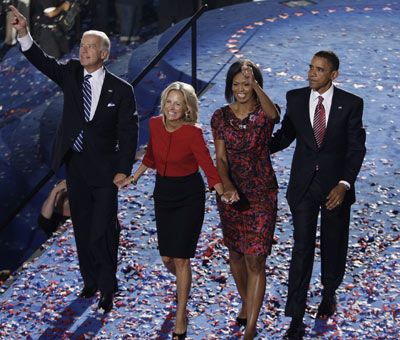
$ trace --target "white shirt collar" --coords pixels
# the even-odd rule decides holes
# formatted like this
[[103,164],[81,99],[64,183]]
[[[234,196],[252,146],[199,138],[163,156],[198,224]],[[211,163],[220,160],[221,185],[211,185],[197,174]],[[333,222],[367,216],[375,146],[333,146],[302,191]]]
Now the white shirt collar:
[[89,73],[85,68],[84,71],[84,76],[88,75],[86,74],[91,74],[92,76],[93,81],[96,82],[100,80],[101,80],[104,75],[105,71],[104,66],[102,66],[94,72],[93,73]]
[[324,102],[327,102],[327,100],[331,100],[331,99],[333,95],[334,87],[332,83],[330,87],[330,88],[322,94],[321,94],[317,91],[313,89],[311,91],[311,97],[313,101],[317,101],[319,96],[321,96],[324,98]]

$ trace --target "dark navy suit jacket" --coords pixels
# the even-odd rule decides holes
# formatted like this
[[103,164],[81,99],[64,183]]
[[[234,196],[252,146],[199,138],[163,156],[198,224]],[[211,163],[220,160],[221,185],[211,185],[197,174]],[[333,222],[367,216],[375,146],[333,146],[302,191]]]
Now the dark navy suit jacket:
[[287,110],[282,122],[281,128],[274,134],[270,144],[271,153],[284,149],[296,139],[296,145],[292,162],[290,178],[286,196],[289,204],[292,208],[302,199],[313,177],[317,168],[319,172],[325,196],[342,180],[346,181],[352,186],[346,194],[345,203],[352,204],[355,200],[354,184],[362,164],[366,152],[365,143],[366,135],[362,124],[363,100],[357,96],[335,87],[333,95],[331,108],[324,140],[320,148],[318,148],[314,136],[309,113],[309,100],[311,91],[309,87],[289,91],[286,96],[287,102]]
[[80,131],[84,130],[84,142],[85,152],[88,156],[86,164],[91,175],[90,181],[97,184],[108,182],[118,173],[130,174],[136,151],[138,135],[138,120],[132,86],[106,70],[105,77],[101,93],[94,117],[91,121],[85,123],[83,107],[82,88],[84,71],[78,59],[73,59],[65,63],[61,63],[43,53],[39,46],[33,43],[32,47],[23,53],[34,66],[60,86],[64,94],[64,99],[62,120],[58,128],[53,151],[52,168],[55,172],[62,163]]

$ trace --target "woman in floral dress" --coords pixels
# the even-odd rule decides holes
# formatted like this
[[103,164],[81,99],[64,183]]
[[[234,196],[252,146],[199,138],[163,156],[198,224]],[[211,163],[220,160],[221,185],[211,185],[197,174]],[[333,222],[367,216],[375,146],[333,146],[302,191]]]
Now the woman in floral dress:
[[265,292],[266,281],[265,268],[266,257],[270,254],[275,226],[277,210],[277,182],[271,163],[268,145],[273,129],[274,123],[279,120],[279,112],[262,88],[263,80],[260,70],[254,63],[248,60],[239,60],[231,65],[226,77],[225,98],[230,104],[219,109],[212,115],[211,124],[216,150],[217,168],[225,190],[224,198],[234,204],[225,204],[218,200],[218,205],[225,244],[229,250],[230,267],[242,302],[242,306],[237,318],[237,324],[246,327],[244,339],[253,339],[256,332],[256,325]]

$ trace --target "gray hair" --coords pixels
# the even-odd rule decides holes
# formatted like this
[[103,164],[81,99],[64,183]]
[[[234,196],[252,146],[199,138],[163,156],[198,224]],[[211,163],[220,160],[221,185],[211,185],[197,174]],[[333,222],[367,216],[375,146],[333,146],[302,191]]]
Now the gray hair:
[[89,30],[85,32],[84,32],[82,37],[86,36],[87,35],[99,37],[101,41],[101,47],[100,47],[102,51],[105,50],[108,52],[107,56],[105,60],[107,60],[110,54],[111,44],[110,40],[106,33],[96,30]]

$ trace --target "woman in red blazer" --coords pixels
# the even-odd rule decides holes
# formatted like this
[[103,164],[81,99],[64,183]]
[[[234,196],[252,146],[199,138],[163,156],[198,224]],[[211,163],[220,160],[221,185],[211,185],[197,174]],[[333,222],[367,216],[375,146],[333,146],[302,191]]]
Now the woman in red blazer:
[[198,113],[198,99],[192,86],[181,82],[174,82],[165,89],[161,96],[161,115],[150,119],[150,137],[146,152],[141,164],[135,173],[125,183],[136,183],[143,173],[149,168],[157,170],[154,194],[155,211],[159,250],[163,261],[168,270],[176,276],[177,294],[177,302],[176,322],[173,339],[182,339],[186,337],[187,325],[186,306],[192,281],[190,259],[194,257],[196,248],[204,217],[205,207],[205,187],[202,177],[199,172],[199,166],[203,169],[208,181],[209,188],[216,190],[218,195],[223,196],[223,187],[204,140],[201,128],[196,125]]

